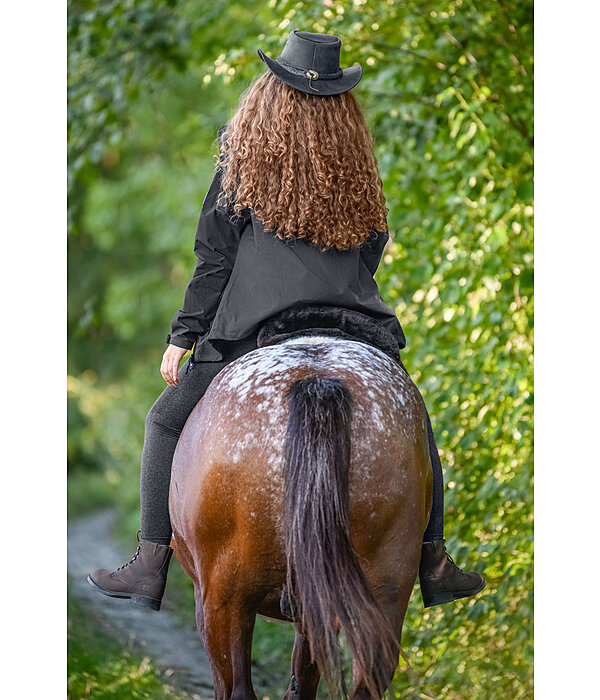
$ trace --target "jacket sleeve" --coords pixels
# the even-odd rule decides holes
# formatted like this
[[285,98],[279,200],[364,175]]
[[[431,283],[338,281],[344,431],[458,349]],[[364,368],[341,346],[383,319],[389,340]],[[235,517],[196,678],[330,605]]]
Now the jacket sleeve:
[[371,274],[374,275],[379,265],[385,247],[389,239],[389,230],[381,232],[373,228],[369,236],[359,248],[360,256]]
[[221,169],[219,168],[204,199],[196,233],[194,251],[198,259],[193,276],[186,287],[182,308],[175,313],[171,326],[171,332],[166,338],[167,343],[191,350],[197,339],[208,331],[216,312],[221,295],[229,279],[236,257],[242,231],[248,220],[247,211],[231,220],[231,210],[215,207],[221,188]]

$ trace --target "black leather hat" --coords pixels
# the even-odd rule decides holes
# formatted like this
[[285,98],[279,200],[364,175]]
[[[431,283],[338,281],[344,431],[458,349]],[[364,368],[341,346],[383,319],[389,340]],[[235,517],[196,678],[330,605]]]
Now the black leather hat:
[[362,77],[362,67],[358,64],[342,70],[339,63],[341,46],[340,37],[333,35],[294,30],[290,33],[280,56],[275,59],[268,58],[260,49],[257,50],[260,57],[278,79],[290,86],[301,91],[318,96],[329,96],[344,93],[356,86]]

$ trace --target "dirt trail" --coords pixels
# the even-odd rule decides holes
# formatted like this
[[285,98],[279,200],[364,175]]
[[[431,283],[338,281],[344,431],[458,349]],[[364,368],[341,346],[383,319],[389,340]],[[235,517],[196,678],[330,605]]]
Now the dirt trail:
[[[108,634],[121,641],[126,647],[147,654],[164,676],[165,681],[191,694],[194,700],[210,700],[214,697],[210,665],[195,628],[184,629],[170,611],[162,609],[159,613],[131,605],[128,601],[104,596],[95,591],[86,580],[87,574],[97,566],[111,567],[120,565],[130,558],[131,554],[119,550],[111,539],[110,531],[114,516],[113,511],[103,511],[87,517],[78,519],[70,523],[68,529],[68,572],[70,576],[72,593],[91,609]],[[253,679],[259,698],[262,684],[253,669]]]

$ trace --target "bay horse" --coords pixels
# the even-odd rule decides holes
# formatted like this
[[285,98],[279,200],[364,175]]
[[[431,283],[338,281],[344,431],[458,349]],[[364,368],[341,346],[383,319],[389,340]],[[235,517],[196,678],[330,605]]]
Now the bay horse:
[[293,623],[295,630],[291,681],[283,700],[314,700],[322,674],[333,695],[346,696],[338,637],[342,632],[353,658],[351,699],[381,698],[398,665],[402,625],[419,566],[423,535],[431,509],[432,477],[423,398],[403,368],[380,349],[369,344],[333,336],[300,336],[245,353],[220,371],[188,418],[174,454],[169,502],[176,556],[194,583],[197,627],[212,665],[216,700],[256,700],[251,678],[251,646],[256,614]]

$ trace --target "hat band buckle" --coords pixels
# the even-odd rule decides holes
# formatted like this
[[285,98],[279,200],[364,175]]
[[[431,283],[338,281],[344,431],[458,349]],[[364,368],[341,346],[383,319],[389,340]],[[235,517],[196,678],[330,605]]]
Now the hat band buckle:
[[341,68],[337,71],[333,73],[320,73],[313,69],[299,69],[283,60],[279,56],[275,60],[279,63],[289,72],[295,75],[309,78],[309,87],[315,91],[320,91],[312,86],[312,81],[317,79],[326,80],[331,80],[339,78],[343,76],[343,72]]

